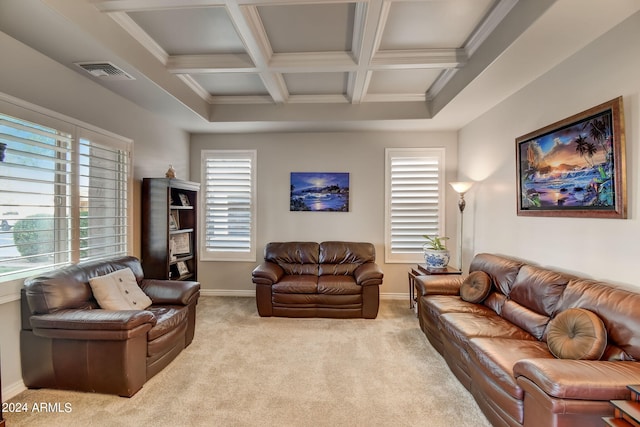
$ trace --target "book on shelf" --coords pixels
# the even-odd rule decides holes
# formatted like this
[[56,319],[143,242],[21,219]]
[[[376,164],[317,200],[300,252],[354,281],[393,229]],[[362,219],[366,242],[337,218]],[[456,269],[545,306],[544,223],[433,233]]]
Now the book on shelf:
[[173,244],[173,248],[172,255],[176,256],[189,254],[191,253],[190,234],[188,233],[182,233],[171,236],[170,241],[170,249]]
[[177,262],[177,266],[178,272],[180,276],[184,276],[190,273],[187,265],[186,262],[182,261],[178,261],[180,262]]
[[180,226],[179,225],[179,215],[177,211],[172,211],[169,216],[169,229],[172,230],[179,230]]

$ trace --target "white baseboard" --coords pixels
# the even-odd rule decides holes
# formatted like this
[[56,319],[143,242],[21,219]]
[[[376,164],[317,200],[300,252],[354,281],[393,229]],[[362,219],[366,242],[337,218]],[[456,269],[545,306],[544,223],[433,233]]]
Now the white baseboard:
[[[255,297],[255,290],[234,290],[212,289],[201,289],[200,292],[202,296],[223,296],[246,297]],[[409,300],[409,293],[380,293],[380,299],[387,300]]]
[[246,297],[255,297],[255,290],[234,290],[212,289],[201,289],[200,292],[202,296],[225,296]]
[[11,399],[27,389],[25,385],[22,380],[20,380],[12,384],[2,388],[2,400],[7,401]]
[[407,293],[381,293],[380,295],[380,299],[385,300],[405,300],[408,302],[409,298],[409,294]]

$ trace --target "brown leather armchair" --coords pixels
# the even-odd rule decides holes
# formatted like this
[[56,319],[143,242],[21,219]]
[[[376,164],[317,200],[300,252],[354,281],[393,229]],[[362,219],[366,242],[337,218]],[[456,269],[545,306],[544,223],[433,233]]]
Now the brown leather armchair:
[[375,262],[375,247],[370,243],[332,241],[319,243],[313,242],[271,242],[265,248],[265,261],[253,270],[252,279],[256,286],[256,302],[260,316],[355,318],[361,317],[373,319],[377,316],[379,304],[379,289],[383,279],[383,272]]
[[[25,385],[30,388],[54,388],[115,394],[129,397],[135,394],[147,380],[167,366],[193,339],[195,330],[196,306],[200,292],[200,284],[196,282],[145,279],[139,259],[132,257],[120,257],[115,259],[83,263],[64,267],[26,280],[21,296],[22,312],[21,351],[22,374]],[[152,305],[144,310],[102,310],[95,300],[89,282],[90,278],[127,268],[132,270],[139,286],[151,299]]]

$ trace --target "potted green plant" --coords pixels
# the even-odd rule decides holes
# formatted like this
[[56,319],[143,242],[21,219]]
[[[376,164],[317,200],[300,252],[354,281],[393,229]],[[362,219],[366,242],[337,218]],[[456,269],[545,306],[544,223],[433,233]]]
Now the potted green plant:
[[428,242],[423,245],[424,256],[427,269],[434,270],[443,269],[447,267],[450,259],[450,255],[449,251],[446,247],[445,241],[449,239],[448,237],[440,236],[434,236],[424,235]]

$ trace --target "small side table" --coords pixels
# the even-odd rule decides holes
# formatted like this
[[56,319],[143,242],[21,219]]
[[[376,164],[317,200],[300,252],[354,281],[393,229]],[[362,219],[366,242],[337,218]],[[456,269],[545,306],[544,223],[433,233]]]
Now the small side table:
[[417,296],[415,290],[415,278],[418,276],[427,276],[450,275],[461,275],[462,271],[459,270],[448,265],[446,268],[432,270],[427,268],[425,264],[419,264],[411,269],[408,274],[409,282],[410,310],[415,308],[416,304]]

